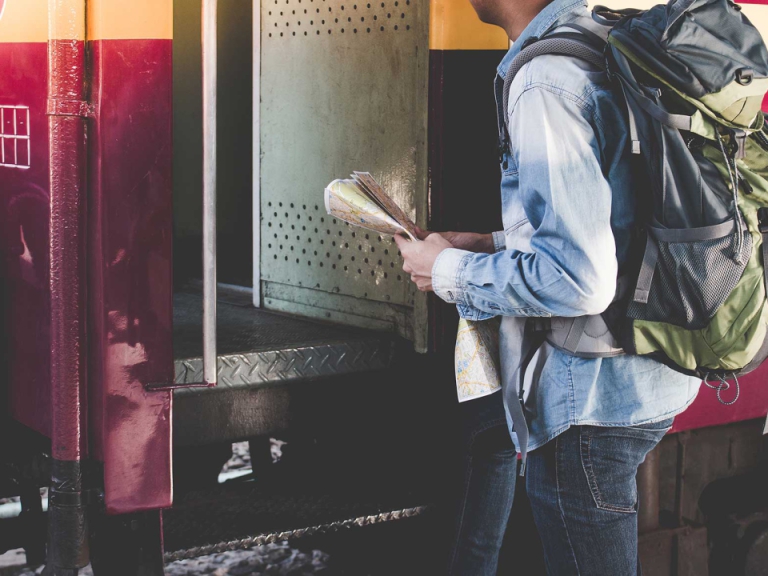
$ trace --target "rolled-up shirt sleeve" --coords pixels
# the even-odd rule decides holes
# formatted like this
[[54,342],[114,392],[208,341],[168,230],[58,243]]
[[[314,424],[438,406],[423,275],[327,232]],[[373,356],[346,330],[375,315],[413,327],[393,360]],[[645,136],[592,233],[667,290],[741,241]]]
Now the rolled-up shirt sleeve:
[[[518,168],[519,190],[526,215],[534,229],[530,252],[505,249],[495,254],[479,254],[453,249],[445,250],[436,260],[432,272],[433,286],[437,295],[445,301],[456,304],[462,317],[479,320],[494,316],[558,316],[571,317],[603,313],[614,298],[618,268],[615,241],[611,226],[611,188],[601,169],[601,153],[595,130],[590,120],[595,114],[579,98],[546,86],[535,86],[524,91],[517,101],[510,105],[510,125],[512,160]],[[494,245],[501,241],[494,234]]]
[[494,249],[495,253],[501,252],[506,250],[506,239],[505,235],[503,231],[497,231],[492,234]]
[[485,312],[467,304],[468,300],[463,291],[461,273],[474,253],[456,249],[445,249],[438,257],[433,267],[432,278],[432,286],[436,295],[448,303],[456,304],[459,316],[466,319],[478,321],[493,318],[496,314]]

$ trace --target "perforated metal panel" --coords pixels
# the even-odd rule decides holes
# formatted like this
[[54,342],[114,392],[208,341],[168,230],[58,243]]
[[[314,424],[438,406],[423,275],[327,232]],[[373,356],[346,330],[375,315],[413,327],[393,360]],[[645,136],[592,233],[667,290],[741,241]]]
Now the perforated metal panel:
[[[341,2],[330,0],[266,0],[262,5],[263,32],[269,38],[305,37],[338,34],[373,34],[385,32],[410,32],[415,20],[420,16],[415,9],[416,0],[412,4],[412,0],[391,0],[384,2]],[[418,11],[426,13],[425,9]]]
[[330,217],[326,214],[323,206],[268,201],[264,217],[267,228],[265,249],[267,274],[274,276],[277,268],[287,267],[282,273],[289,284],[383,302],[394,302],[413,306],[414,295],[403,289],[409,279],[402,271],[400,253],[393,239],[348,224]]
[[403,271],[396,245],[388,238],[334,220],[325,213],[322,196],[325,185],[337,178],[346,178],[353,170],[370,171],[409,213],[422,225],[426,219],[427,178],[428,2],[397,0],[359,3],[335,0],[267,0],[262,3],[261,75],[261,182],[262,240],[261,269],[265,307],[368,327],[393,329],[423,344],[426,334],[426,305]]

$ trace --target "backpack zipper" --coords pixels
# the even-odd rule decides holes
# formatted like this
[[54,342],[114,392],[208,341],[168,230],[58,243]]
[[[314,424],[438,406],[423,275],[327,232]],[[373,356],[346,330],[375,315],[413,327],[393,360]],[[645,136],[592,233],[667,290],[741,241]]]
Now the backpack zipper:
[[744,224],[738,202],[739,181],[741,180],[735,155],[732,163],[719,130],[715,130],[719,146],[726,164],[730,181],[728,186],[731,191],[737,228],[736,233],[736,245],[734,251],[734,261],[742,264],[744,255],[742,253],[744,228]]
[[[754,188],[742,174],[738,173],[738,168],[736,164],[736,158],[746,158],[746,146],[748,135],[745,131],[738,131],[743,133],[743,140],[738,140],[739,134],[736,134],[738,145],[742,155],[740,157],[738,154],[734,160],[734,169],[736,170],[737,176],[745,194],[750,195],[754,193]],[[757,142],[763,149],[768,150],[768,139],[761,131],[753,133]]]
[[762,130],[753,133],[757,141],[761,146],[764,150],[768,151],[768,139]]

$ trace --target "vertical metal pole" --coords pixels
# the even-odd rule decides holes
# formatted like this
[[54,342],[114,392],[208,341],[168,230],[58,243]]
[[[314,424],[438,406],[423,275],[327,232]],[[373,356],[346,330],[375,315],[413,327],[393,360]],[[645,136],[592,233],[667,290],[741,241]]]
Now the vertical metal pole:
[[216,200],[217,178],[217,0],[202,0],[203,106],[203,343],[204,383],[210,386],[215,386],[217,381],[216,315],[217,285],[216,244]]
[[86,309],[86,118],[89,110],[85,100],[86,74],[85,42],[86,38],[86,0],[49,0],[48,81],[47,115],[49,119],[50,233],[49,246],[50,268],[50,322],[51,344],[50,368],[52,407],[52,474],[49,505],[49,533],[47,574],[58,575],[75,573],[88,562],[87,526],[82,491],[82,461],[86,454],[87,446],[84,429],[86,369],[85,349]]
[[260,166],[261,149],[260,142],[260,112],[261,90],[260,82],[261,62],[261,0],[253,0],[253,184],[253,291],[253,303],[255,307],[261,307],[261,227]]

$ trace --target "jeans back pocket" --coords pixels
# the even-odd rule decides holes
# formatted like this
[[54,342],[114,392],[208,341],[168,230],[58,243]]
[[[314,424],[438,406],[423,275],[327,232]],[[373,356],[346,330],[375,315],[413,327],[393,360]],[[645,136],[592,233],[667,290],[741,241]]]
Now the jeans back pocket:
[[657,428],[653,426],[646,427],[608,427],[586,426],[581,427],[580,444],[582,466],[596,507],[603,510],[621,513],[636,513],[638,500],[636,478],[638,468],[648,454],[658,443],[670,427]]

